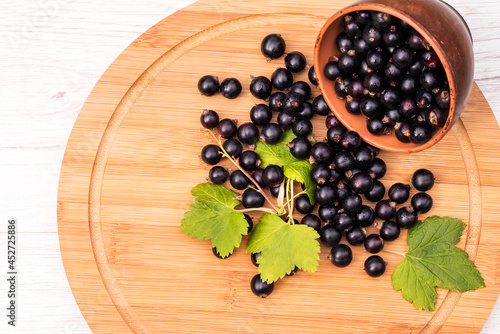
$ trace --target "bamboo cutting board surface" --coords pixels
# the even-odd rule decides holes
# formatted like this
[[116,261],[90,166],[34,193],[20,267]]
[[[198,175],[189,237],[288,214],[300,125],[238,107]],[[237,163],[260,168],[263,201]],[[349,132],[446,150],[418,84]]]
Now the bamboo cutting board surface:
[[[435,204],[429,215],[451,215],[462,219],[468,226],[461,243],[475,261],[486,282],[487,288],[461,295],[438,289],[439,297],[436,312],[419,312],[391,288],[390,274],[401,259],[398,255],[382,253],[388,264],[387,273],[376,280],[363,273],[363,264],[367,256],[360,247],[354,247],[354,261],[348,268],[335,268],[326,258],[330,249],[322,247],[318,271],[314,274],[302,272],[277,282],[273,294],[265,300],[255,297],[249,289],[250,279],[258,272],[243,249],[248,237],[229,259],[219,260],[212,255],[210,243],[197,241],[179,232],[179,226],[183,215],[193,201],[189,189],[205,180],[209,169],[198,157],[203,146],[212,139],[200,130],[199,117],[202,109],[214,109],[222,116],[248,122],[253,101],[248,97],[250,75],[270,76],[276,67],[283,66],[283,59],[266,62],[260,52],[260,40],[270,32],[282,34],[287,43],[287,51],[303,51],[311,65],[315,38],[324,21],[349,2],[316,0],[306,4],[300,1],[233,2],[220,0],[198,2],[164,19],[141,36],[120,55],[101,78],[86,102],[73,129],[64,159],[59,188],[58,211],[60,243],[65,269],[76,300],[91,329],[96,333],[282,333],[286,332],[395,333],[441,332],[446,333],[478,333],[495,305],[500,288],[496,267],[500,259],[500,246],[496,211],[500,196],[500,187],[497,183],[500,131],[491,110],[476,85],[461,120],[440,143],[423,152],[412,154],[380,153],[388,165],[388,173],[382,180],[387,187],[396,182],[407,182],[415,169],[425,167],[431,169],[439,179],[431,191]],[[236,77],[243,83],[243,93],[235,100],[228,100],[219,95],[211,98],[200,96],[195,86],[203,74],[217,74],[219,78]],[[325,136],[324,117],[316,116],[313,121],[317,139]],[[404,231],[401,238],[385,246],[404,253],[406,235]],[[296,77],[306,81],[306,72]],[[375,227],[369,227],[368,233],[376,232]]]

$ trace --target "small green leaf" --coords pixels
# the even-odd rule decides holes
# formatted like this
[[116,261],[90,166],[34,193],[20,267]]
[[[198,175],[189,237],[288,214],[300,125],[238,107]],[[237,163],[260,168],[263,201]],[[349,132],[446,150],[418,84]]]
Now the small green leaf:
[[235,247],[239,247],[243,235],[247,235],[248,224],[244,217],[243,213],[235,211],[234,207],[241,203],[233,197],[239,194],[220,185],[208,183],[203,183],[196,186],[190,191],[195,198],[195,202],[190,206],[190,210],[184,214],[184,217],[181,223],[180,230],[186,234],[199,240],[211,240],[213,248],[214,246],[222,257],[226,257],[233,253]]
[[291,154],[287,144],[292,141],[296,137],[291,130],[286,130],[282,138],[277,144],[268,144],[263,141],[257,142],[255,151],[259,156],[262,162],[261,167],[264,168],[270,164],[277,165],[284,168],[284,175],[288,178],[306,185],[306,193],[308,194],[311,204],[315,203],[314,195],[315,185],[310,176],[311,171],[313,167],[307,160],[300,160],[296,158]]
[[430,311],[434,310],[437,297],[436,286],[454,291],[464,292],[484,287],[484,281],[473,262],[468,259],[468,254],[463,250],[455,246],[459,241],[465,226],[460,220],[447,217],[432,216],[409,230],[407,240],[409,248],[404,259],[395,269],[391,277],[393,288],[397,291],[402,290],[403,296],[407,301],[414,304],[417,309]]
[[264,214],[260,219],[253,232],[247,244],[246,253],[253,253],[262,252],[258,258],[259,270],[262,280],[270,283],[274,282],[288,274],[297,267],[302,270],[311,272],[315,272],[318,265],[320,246],[318,241],[319,235],[314,229],[306,225],[299,224],[289,225],[277,216],[272,214]]

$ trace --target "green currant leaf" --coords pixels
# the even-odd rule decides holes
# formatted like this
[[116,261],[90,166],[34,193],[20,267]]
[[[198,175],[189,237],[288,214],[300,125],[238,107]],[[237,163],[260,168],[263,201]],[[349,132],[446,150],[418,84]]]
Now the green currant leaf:
[[203,183],[196,186],[190,191],[195,198],[195,202],[190,206],[190,210],[184,214],[184,217],[181,222],[180,230],[186,234],[199,240],[211,240],[213,248],[215,246],[219,254],[224,258],[233,253],[235,247],[239,247],[243,235],[247,234],[248,225],[243,213],[235,211],[234,207],[241,203],[233,197],[239,194],[222,186],[209,183]]
[[277,165],[283,168],[285,176],[290,179],[305,184],[307,194],[308,194],[311,204],[315,204],[314,193],[316,186],[310,176],[311,171],[313,167],[307,160],[300,160],[296,158],[291,154],[287,144],[292,141],[296,137],[291,130],[285,131],[281,140],[276,144],[271,145],[261,141],[257,142],[256,145],[255,151],[259,156],[262,162],[261,167],[264,168],[268,165],[271,164]]
[[263,214],[251,235],[246,248],[247,253],[253,253],[262,252],[257,260],[262,280],[271,283],[276,281],[293,271],[297,267],[303,271],[315,272],[318,265],[320,246],[318,241],[319,235],[314,229],[306,225],[299,224],[289,225],[276,215],[270,214]]
[[395,269],[391,277],[393,288],[397,291],[402,290],[403,297],[409,302],[414,304],[417,309],[430,311],[434,310],[437,296],[436,286],[454,291],[464,292],[484,287],[485,283],[480,273],[465,251],[455,246],[459,242],[465,226],[460,220],[449,217],[432,216],[427,218],[423,223],[419,223],[408,231],[407,243],[409,248],[404,259]]

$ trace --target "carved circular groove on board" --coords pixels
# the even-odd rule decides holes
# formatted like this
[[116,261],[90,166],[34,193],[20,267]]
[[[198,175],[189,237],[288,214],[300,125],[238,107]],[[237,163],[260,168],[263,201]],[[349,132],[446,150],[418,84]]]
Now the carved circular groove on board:
[[[101,195],[106,166],[114,141],[123,121],[134,104],[149,85],[158,75],[174,62],[188,52],[206,42],[225,34],[248,28],[256,24],[265,25],[275,23],[279,20],[302,19],[324,19],[323,17],[307,14],[295,14],[274,13],[247,16],[217,24],[198,33],[186,39],[169,50],[148,67],[127,91],[111,116],[102,136],[95,158],[90,181],[88,209],[89,226],[92,248],[99,273],[108,294],[120,315],[134,333],[152,333],[132,310],[110,268],[104,242],[101,224]],[[467,132],[462,122],[458,121],[452,129],[460,148],[467,176],[469,196],[469,221],[465,249],[469,253],[471,260],[475,260],[480,239],[482,215],[482,206],[479,171],[473,147]],[[444,324],[460,299],[461,293],[449,291],[442,303],[428,323],[420,333],[436,333]]]

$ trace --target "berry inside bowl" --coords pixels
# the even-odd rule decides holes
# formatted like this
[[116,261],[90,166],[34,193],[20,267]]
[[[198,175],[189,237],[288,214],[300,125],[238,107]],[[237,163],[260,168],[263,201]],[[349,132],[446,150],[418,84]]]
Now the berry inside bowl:
[[328,105],[345,126],[359,133],[366,142],[382,149],[394,152],[417,152],[436,144],[449,130],[463,110],[472,88],[474,63],[471,34],[463,18],[449,5],[440,1],[413,0],[402,2],[383,0],[376,3],[365,0],[361,0],[334,14],[321,29],[315,48],[314,65],[319,86]]

